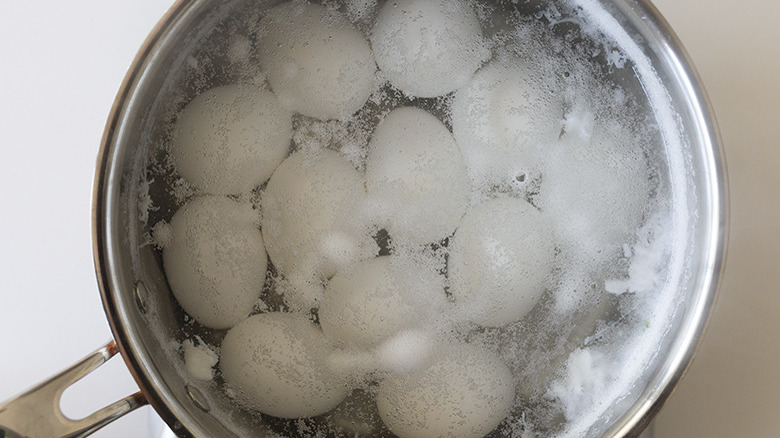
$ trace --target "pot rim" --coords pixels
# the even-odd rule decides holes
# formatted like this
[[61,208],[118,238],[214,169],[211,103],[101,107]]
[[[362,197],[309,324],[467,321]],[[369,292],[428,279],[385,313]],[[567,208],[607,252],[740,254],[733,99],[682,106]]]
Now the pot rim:
[[113,245],[109,225],[113,219],[112,214],[113,206],[117,201],[119,175],[114,175],[111,163],[111,157],[116,147],[115,143],[121,129],[123,117],[132,100],[136,86],[145,72],[157,48],[173,25],[181,19],[195,2],[187,0],[177,0],[166,12],[151,31],[143,43],[131,64],[120,87],[109,114],[98,153],[97,168],[93,186],[92,228],[93,238],[93,255],[97,278],[104,310],[117,346],[128,369],[148,402],[163,420],[179,436],[193,436],[190,430],[184,425],[186,420],[173,410],[165,400],[173,400],[172,394],[161,394],[160,379],[149,371],[151,367],[147,356],[133,335],[127,321],[126,311],[116,299],[117,278],[113,267],[117,265],[112,252]]
[[650,0],[626,0],[616,2],[624,9],[633,9],[632,16],[648,26],[667,55],[675,69],[676,76],[683,84],[697,121],[705,167],[711,174],[704,180],[708,223],[709,234],[705,240],[710,246],[703,252],[700,264],[706,267],[701,269],[699,275],[702,293],[696,294],[696,300],[692,303],[689,316],[675,337],[664,361],[658,368],[660,372],[653,377],[635,403],[607,431],[604,436],[637,436],[648,426],[654,417],[662,408],[688,370],[707,328],[716,301],[727,256],[729,213],[729,199],[727,169],[722,140],[711,101],[690,56],[669,23]]

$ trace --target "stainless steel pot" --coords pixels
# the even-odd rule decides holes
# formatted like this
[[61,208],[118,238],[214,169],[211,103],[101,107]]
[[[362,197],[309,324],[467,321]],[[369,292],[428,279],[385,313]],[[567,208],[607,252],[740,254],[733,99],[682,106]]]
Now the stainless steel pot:
[[[176,339],[182,331],[180,312],[171,298],[158,254],[144,239],[146,227],[139,215],[139,201],[148,195],[144,179],[155,127],[154,120],[163,104],[157,97],[170,87],[168,74],[186,59],[194,41],[208,34],[235,2],[216,0],[178,1],[156,27],[138,54],[118,94],[104,134],[94,188],[93,235],[96,268],[105,311],[116,340],[68,370],[28,392],[0,406],[0,437],[84,437],[121,415],[149,402],[177,435],[200,437],[233,436],[265,436],[269,429],[241,411],[235,411],[214,384],[202,384],[188,379],[176,351],[165,344],[165,339]],[[590,430],[599,437],[637,436],[658,411],[684,373],[705,326],[714,298],[724,261],[727,225],[727,202],[725,168],[715,119],[698,77],[675,35],[648,0],[615,0],[602,2],[605,11],[636,42],[664,87],[681,135],[679,146],[687,156],[687,190],[689,194],[690,239],[685,248],[690,262],[680,277],[679,310],[656,358],[627,398],[631,403],[623,404]],[[58,400],[65,388],[119,351],[142,391],[77,422],[68,419],[59,411]]]

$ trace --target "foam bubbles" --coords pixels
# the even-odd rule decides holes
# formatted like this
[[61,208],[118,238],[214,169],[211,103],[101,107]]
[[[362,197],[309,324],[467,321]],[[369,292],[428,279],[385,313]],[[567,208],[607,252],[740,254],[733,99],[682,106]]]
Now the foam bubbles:
[[214,368],[218,362],[219,358],[218,354],[211,349],[200,340],[196,343],[189,339],[182,342],[185,366],[191,376],[198,380],[208,381],[213,379],[214,372]]
[[391,376],[381,383],[377,397],[377,407],[382,420],[392,432],[401,438],[436,438],[440,437],[479,438],[491,431],[508,415],[515,393],[510,370],[495,354],[471,344],[458,344],[446,347],[446,351],[428,368],[408,374]]
[[164,269],[172,292],[183,309],[200,323],[211,328],[222,329],[231,327],[247,316],[251,311],[262,290],[267,268],[266,254],[262,235],[257,226],[257,216],[251,206],[238,203],[226,197],[205,196],[193,199],[178,210],[171,220],[172,239],[163,250]]
[[371,42],[378,65],[393,85],[405,93],[420,97],[434,97],[451,92],[465,84],[489,54],[482,35],[478,19],[470,3],[462,0],[399,0],[386,2],[380,11],[371,35]]
[[477,205],[464,218],[452,240],[449,262],[450,290],[454,299],[467,313],[472,321],[485,326],[501,326],[518,320],[531,310],[545,290],[546,281],[551,273],[554,259],[554,237],[547,220],[532,206],[525,201],[514,198],[498,198]]
[[297,418],[314,416],[328,412],[344,400],[348,393],[348,387],[343,377],[321,365],[330,350],[320,329],[301,314],[275,312],[255,315],[245,320],[229,331],[222,342],[220,369],[227,384],[236,394],[239,402],[266,414],[282,418]]
[[176,124],[170,151],[171,158],[180,175],[202,192],[227,195],[247,193],[267,180],[275,168],[289,152],[292,130],[291,113],[282,107],[274,94],[269,91],[245,85],[226,85],[211,89],[197,96],[182,111]]
[[614,379],[617,372],[616,364],[609,363],[609,359],[600,352],[592,349],[585,348],[572,351],[565,364],[563,376],[553,381],[548,392],[549,397],[558,399],[562,403],[565,417],[569,420],[573,420],[584,414],[593,406],[605,402],[597,397],[605,392]]
[[391,111],[376,129],[370,142],[366,168],[366,184],[369,195],[386,209],[386,220],[383,224],[394,239],[405,242],[423,244],[438,241],[450,235],[455,229],[465,211],[468,201],[468,189],[465,165],[454,139],[446,127],[435,117],[421,108],[405,107]]
[[270,9],[260,22],[258,49],[261,65],[267,76],[268,83],[284,105],[292,110],[308,116],[320,119],[345,119],[358,110],[367,101],[373,87],[376,67],[370,47],[364,36],[337,11],[303,1],[293,0]]

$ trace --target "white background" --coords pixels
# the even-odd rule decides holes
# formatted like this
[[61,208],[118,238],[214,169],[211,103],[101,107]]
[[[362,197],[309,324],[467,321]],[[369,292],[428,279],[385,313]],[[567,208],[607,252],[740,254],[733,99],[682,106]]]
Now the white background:
[[[0,0],[0,169],[0,358],[0,400],[6,399],[85,356],[112,338],[103,312],[92,263],[91,222],[92,185],[98,148],[111,105],[125,74],[142,42],[170,5],[171,0],[90,0],[62,1]],[[96,375],[65,394],[66,411],[76,416],[138,391],[118,356]],[[150,407],[145,407],[99,432],[97,437],[136,438],[146,435]]]
[[[81,358],[111,338],[97,289],[92,259],[90,212],[94,168],[104,124],[119,86],[139,46],[171,2],[163,0],[134,0],[22,1],[0,0],[0,255],[0,402]],[[719,301],[707,335],[689,373],[657,419],[656,438],[738,437],[771,438],[780,436],[780,378],[776,372],[780,357],[780,230],[780,147],[775,139],[780,138],[780,51],[779,2],[766,0],[659,0],[655,1],[687,46],[709,91],[721,125],[730,170],[732,206],[730,255]],[[65,412],[78,416],[137,390],[119,358],[105,368],[65,394]],[[152,411],[147,406],[97,433],[96,437],[144,437]]]

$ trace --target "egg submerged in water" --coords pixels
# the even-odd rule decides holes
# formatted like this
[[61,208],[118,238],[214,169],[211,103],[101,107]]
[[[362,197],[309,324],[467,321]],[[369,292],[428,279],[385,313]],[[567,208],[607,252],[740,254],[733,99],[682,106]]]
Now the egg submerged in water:
[[170,149],[170,155],[174,165],[180,175],[201,192],[211,194],[234,195],[247,193],[267,180],[274,170],[289,153],[292,133],[292,114],[282,106],[274,94],[269,91],[246,85],[226,85],[211,89],[197,96],[184,109],[177,120]]
[[393,86],[410,95],[420,97],[433,97],[446,94],[464,85],[490,53],[483,40],[479,22],[470,2],[462,0],[397,0],[387,2],[380,11],[371,35],[371,42],[378,65]]
[[261,223],[267,250],[272,263],[290,284],[289,292],[285,296],[286,303],[293,308],[306,311],[318,305],[322,292],[321,283],[335,274],[337,269],[376,255],[378,249],[367,228],[356,214],[365,198],[365,190],[362,175],[342,156],[333,150],[320,150],[309,153],[297,152],[286,159],[275,171],[262,195],[261,204],[262,214]]
[[497,198],[475,206],[464,218],[452,240],[449,262],[450,290],[455,301],[472,321],[485,326],[498,327],[518,320],[527,314],[540,298],[545,289],[547,277],[551,274],[555,253],[553,229],[536,209],[526,201],[514,198]]
[[544,161],[545,177],[549,182],[543,186],[539,198],[539,205],[551,218],[557,234],[574,243],[572,250],[584,254],[598,255],[603,259],[616,252],[622,252],[623,245],[630,243],[643,220],[651,190],[649,171],[642,150],[636,146],[637,142],[625,128],[596,119],[592,135],[585,138],[575,135],[567,135],[549,151]]
[[422,326],[445,307],[444,278],[435,271],[421,266],[410,260],[395,256],[382,256],[358,264],[350,269],[338,273],[328,282],[319,311],[319,320],[324,332],[346,344],[366,348],[371,348],[402,331]]
[[386,210],[384,225],[392,238],[406,243],[421,244],[436,242],[447,237],[454,231],[465,211],[468,201],[468,184],[465,165],[455,140],[442,122],[425,110],[412,107],[404,107],[390,111],[374,132],[369,147],[366,168],[366,185],[369,196]]
[[376,67],[370,46],[363,35],[337,10],[299,0],[293,0],[272,8],[260,21],[258,33],[258,47],[261,66],[272,89],[287,108],[305,115],[323,120],[347,118],[360,109],[367,100],[374,86]]
[[380,416],[387,427],[400,438],[481,438],[499,425],[509,414],[515,393],[511,372],[498,356],[475,345],[462,343],[450,346],[432,365],[425,369],[411,373],[390,376],[381,383],[377,397],[377,406]]
[[564,107],[561,91],[545,72],[530,61],[504,55],[480,69],[466,86],[456,92],[452,107],[453,134],[465,158],[470,177],[476,188],[486,191],[496,186],[505,190],[512,185],[518,176],[536,177],[540,172],[539,160],[546,152],[546,147],[557,140],[561,131]]
[[222,342],[220,369],[227,385],[234,390],[240,403],[263,413],[281,418],[299,418],[316,416],[332,410],[344,400],[348,393],[348,385],[343,377],[324,366],[329,349],[321,330],[303,314],[273,312],[251,316],[229,331]]
[[261,293],[267,269],[267,258],[256,212],[247,204],[241,204],[223,196],[204,196],[195,198],[180,208],[174,215],[170,224],[171,238],[163,250],[163,263],[166,276],[172,292],[183,309],[201,324],[216,329],[230,328],[249,315]]

